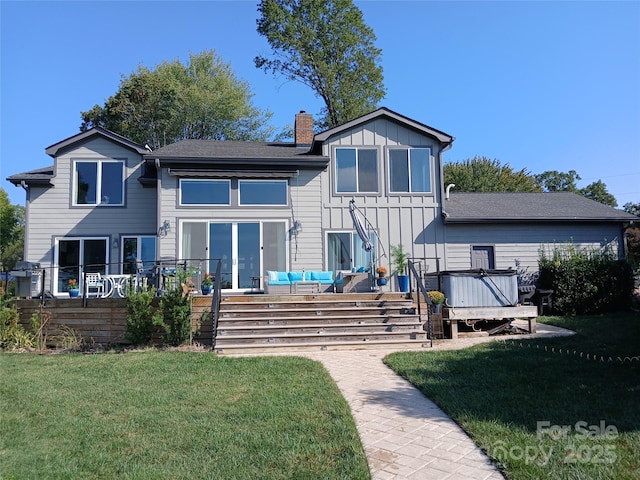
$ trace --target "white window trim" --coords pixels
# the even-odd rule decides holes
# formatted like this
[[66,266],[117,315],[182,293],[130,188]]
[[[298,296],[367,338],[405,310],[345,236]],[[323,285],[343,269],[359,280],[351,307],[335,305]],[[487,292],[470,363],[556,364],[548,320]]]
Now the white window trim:
[[[72,206],[85,207],[93,207],[97,206],[104,207],[120,207],[125,205],[125,198],[126,186],[125,182],[126,172],[126,161],[122,159],[76,159],[72,161]],[[105,163],[120,163],[122,166],[122,175],[121,179],[122,189],[122,196],[121,203],[102,203],[101,193],[102,189],[102,170],[101,165]],[[96,203],[78,203],[77,198],[78,193],[77,189],[78,179],[78,172],[75,166],[80,163],[97,163],[96,180]]]
[[[70,237],[61,237],[55,237],[54,242],[53,273],[52,278],[54,291],[54,295],[65,295],[65,291],[61,292],[57,290],[60,265],[59,265],[60,241],[74,241],[97,240],[104,240],[106,244],[105,253],[105,268],[108,269],[110,262],[110,251],[109,242],[110,240],[108,236],[92,236]],[[78,279],[79,285],[81,281],[83,271],[80,265],[79,270],[80,274]],[[82,250],[79,254],[82,255]]]

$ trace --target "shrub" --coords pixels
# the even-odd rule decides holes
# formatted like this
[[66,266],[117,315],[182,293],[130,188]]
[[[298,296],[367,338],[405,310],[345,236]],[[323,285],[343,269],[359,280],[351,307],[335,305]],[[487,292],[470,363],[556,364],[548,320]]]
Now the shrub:
[[581,249],[570,245],[570,247],[555,247],[550,258],[541,250],[539,261],[539,274],[538,284],[540,288],[553,290],[553,307],[556,313],[568,315],[603,313],[613,312],[627,309],[631,303],[633,288],[633,271],[629,262],[625,260],[618,260],[610,249]]
[[154,334],[158,332],[160,328],[163,324],[161,315],[153,305],[154,293],[153,289],[143,289],[140,291],[133,291],[133,288],[128,294],[126,298],[126,307],[127,311],[126,322],[125,338],[135,345],[147,345],[151,343]]
[[34,346],[34,337],[31,333],[27,332],[19,322],[19,315],[15,305],[10,303],[8,300],[0,298],[0,349],[5,350],[11,350],[32,347]]
[[188,342],[190,338],[191,326],[191,309],[189,291],[191,284],[189,275],[184,269],[178,268],[176,275],[176,281],[173,287],[168,290],[163,296],[160,301],[160,307],[164,331],[162,337],[163,342],[173,346],[177,346]]

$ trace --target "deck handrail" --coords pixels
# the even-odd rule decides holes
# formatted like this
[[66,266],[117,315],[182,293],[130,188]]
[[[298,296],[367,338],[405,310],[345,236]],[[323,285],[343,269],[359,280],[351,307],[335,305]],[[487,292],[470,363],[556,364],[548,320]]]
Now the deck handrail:
[[[421,316],[421,307],[420,309],[421,302],[419,297],[421,293],[427,304],[433,307],[433,303],[429,297],[425,286],[423,280],[417,271],[413,261],[408,259],[407,265],[408,264],[410,276],[416,277],[416,286],[418,293],[418,300],[417,304],[418,310],[418,315]],[[433,326],[431,314],[433,308],[427,308],[427,334],[430,341],[430,347],[433,347]]]
[[212,350],[215,350],[218,331],[218,324],[220,308],[221,298],[221,273],[222,263],[220,258],[217,263],[215,276],[214,279],[214,286],[213,291],[211,308],[213,325],[212,326]]

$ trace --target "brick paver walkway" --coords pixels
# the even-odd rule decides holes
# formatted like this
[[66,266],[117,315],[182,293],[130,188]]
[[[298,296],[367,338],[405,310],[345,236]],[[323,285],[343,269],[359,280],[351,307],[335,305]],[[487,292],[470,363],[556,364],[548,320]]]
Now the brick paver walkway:
[[[393,350],[349,350],[345,351],[323,351],[300,354],[323,363],[350,405],[368,461],[373,480],[435,479],[462,480],[504,479],[503,475],[457,424],[438,407],[408,382],[394,374],[381,360]],[[481,337],[480,338],[440,341],[433,349],[451,349],[462,348],[478,343],[495,340],[495,338]],[[567,335],[573,333],[545,325],[538,325],[537,337],[546,336]]]

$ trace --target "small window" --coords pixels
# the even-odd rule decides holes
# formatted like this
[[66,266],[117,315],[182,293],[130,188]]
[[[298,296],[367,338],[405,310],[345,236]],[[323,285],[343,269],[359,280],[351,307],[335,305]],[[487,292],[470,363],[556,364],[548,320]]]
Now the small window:
[[240,205],[270,205],[285,206],[288,204],[287,199],[287,180],[266,181],[246,180],[240,180],[239,185]]
[[389,159],[390,191],[397,193],[432,193],[431,178],[431,156],[429,148],[410,148],[406,149],[398,148],[389,149]]
[[336,162],[336,170],[335,174],[336,182],[336,191],[339,193],[357,192],[362,193],[372,193],[378,191],[378,161],[377,157],[378,153],[377,149],[351,148],[338,148],[335,150]]
[[230,201],[230,180],[180,179],[180,205],[229,205]]
[[124,203],[124,162],[110,160],[88,161],[76,161],[74,165],[74,205],[122,206]]

